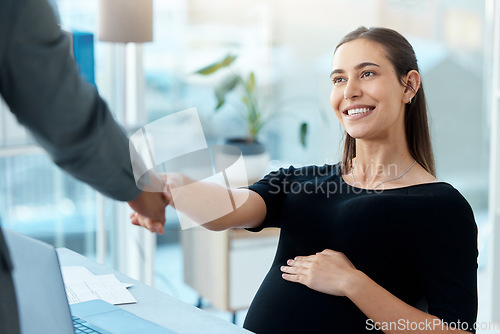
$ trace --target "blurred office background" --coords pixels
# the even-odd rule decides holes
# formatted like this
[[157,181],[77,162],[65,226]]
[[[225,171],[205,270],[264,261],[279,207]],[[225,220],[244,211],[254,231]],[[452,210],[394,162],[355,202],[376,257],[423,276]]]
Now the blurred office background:
[[[242,106],[236,94],[230,95],[227,104],[216,114],[212,113],[217,103],[212,89],[219,78],[193,75],[194,71],[229,54],[239,55],[232,69],[245,74],[255,70],[259,90],[266,108],[275,108],[297,116],[278,118],[265,127],[260,137],[277,163],[297,165],[335,163],[340,159],[341,130],[329,105],[331,61],[334,47],[343,35],[361,25],[390,27],[404,34],[414,46],[419,62],[429,106],[432,135],[439,179],[453,184],[467,199],[473,208],[479,230],[479,273],[487,271],[489,166],[491,87],[493,50],[491,41],[493,28],[492,0],[312,0],[307,2],[295,0],[250,1],[154,0],[154,41],[142,45],[144,79],[145,122],[150,122],[162,117],[194,106],[201,115],[206,136],[214,141],[227,136],[244,134],[245,127],[234,111]],[[105,222],[107,244],[106,261],[111,264],[119,262],[114,231],[117,225],[130,224],[122,213],[124,206],[103,198],[87,186],[69,177],[55,167],[3,105],[0,109],[0,211],[3,225],[59,246],[68,247],[96,259],[97,217]],[[125,98],[116,87],[121,85],[113,67],[117,60],[117,46],[98,41],[98,0],[54,0],[63,27],[71,31],[82,31],[94,34],[95,83],[114,113]],[[197,302],[197,293],[183,284],[180,229],[175,212],[168,209],[166,234],[158,237],[154,270],[156,287],[193,304]],[[302,148],[296,130],[301,121],[309,122],[308,148]],[[481,304],[487,303],[489,293],[484,274],[480,279]],[[318,111],[329,113],[331,120],[325,123]]]

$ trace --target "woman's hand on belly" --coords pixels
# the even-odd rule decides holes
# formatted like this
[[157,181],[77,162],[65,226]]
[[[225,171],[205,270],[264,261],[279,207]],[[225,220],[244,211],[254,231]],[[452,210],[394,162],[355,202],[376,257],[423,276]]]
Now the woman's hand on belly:
[[334,251],[326,248],[324,251],[308,256],[298,256],[287,261],[287,266],[282,266],[281,271],[283,272],[282,276],[285,280],[303,284],[314,290],[332,295],[341,296],[346,296],[347,290],[352,280],[358,272],[355,267],[343,253]]

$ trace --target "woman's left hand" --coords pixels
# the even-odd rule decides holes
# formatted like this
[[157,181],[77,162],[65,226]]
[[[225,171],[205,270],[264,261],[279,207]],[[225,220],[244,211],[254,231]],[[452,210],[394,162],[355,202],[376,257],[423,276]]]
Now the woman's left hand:
[[286,280],[303,284],[314,290],[332,295],[341,296],[345,296],[350,282],[358,271],[355,267],[343,253],[334,251],[329,249],[323,251],[310,256],[298,256],[287,261],[287,266],[282,266],[281,271],[283,272],[282,277]]

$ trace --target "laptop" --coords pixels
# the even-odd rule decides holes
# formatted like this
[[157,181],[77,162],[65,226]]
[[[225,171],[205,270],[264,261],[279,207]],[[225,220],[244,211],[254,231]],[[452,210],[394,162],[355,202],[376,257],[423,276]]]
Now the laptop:
[[126,334],[147,333],[170,334],[175,332],[141,318],[119,307],[100,300],[94,300],[71,305],[71,312],[68,303],[57,254],[53,246],[8,229],[2,228],[14,266],[13,277],[18,304],[21,330],[22,333],[49,333],[60,334],[73,333],[81,331],[88,332]]

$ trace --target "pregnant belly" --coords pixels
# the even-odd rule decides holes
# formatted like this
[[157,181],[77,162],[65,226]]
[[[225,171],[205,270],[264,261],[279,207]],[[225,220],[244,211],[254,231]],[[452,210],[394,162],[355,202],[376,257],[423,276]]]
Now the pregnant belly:
[[328,295],[311,289],[301,284],[287,281],[282,278],[278,265],[271,268],[258,291],[250,307],[243,327],[255,333],[339,333],[347,334],[352,333],[358,334],[367,332],[377,333],[373,330],[367,331],[367,318],[348,298]]

